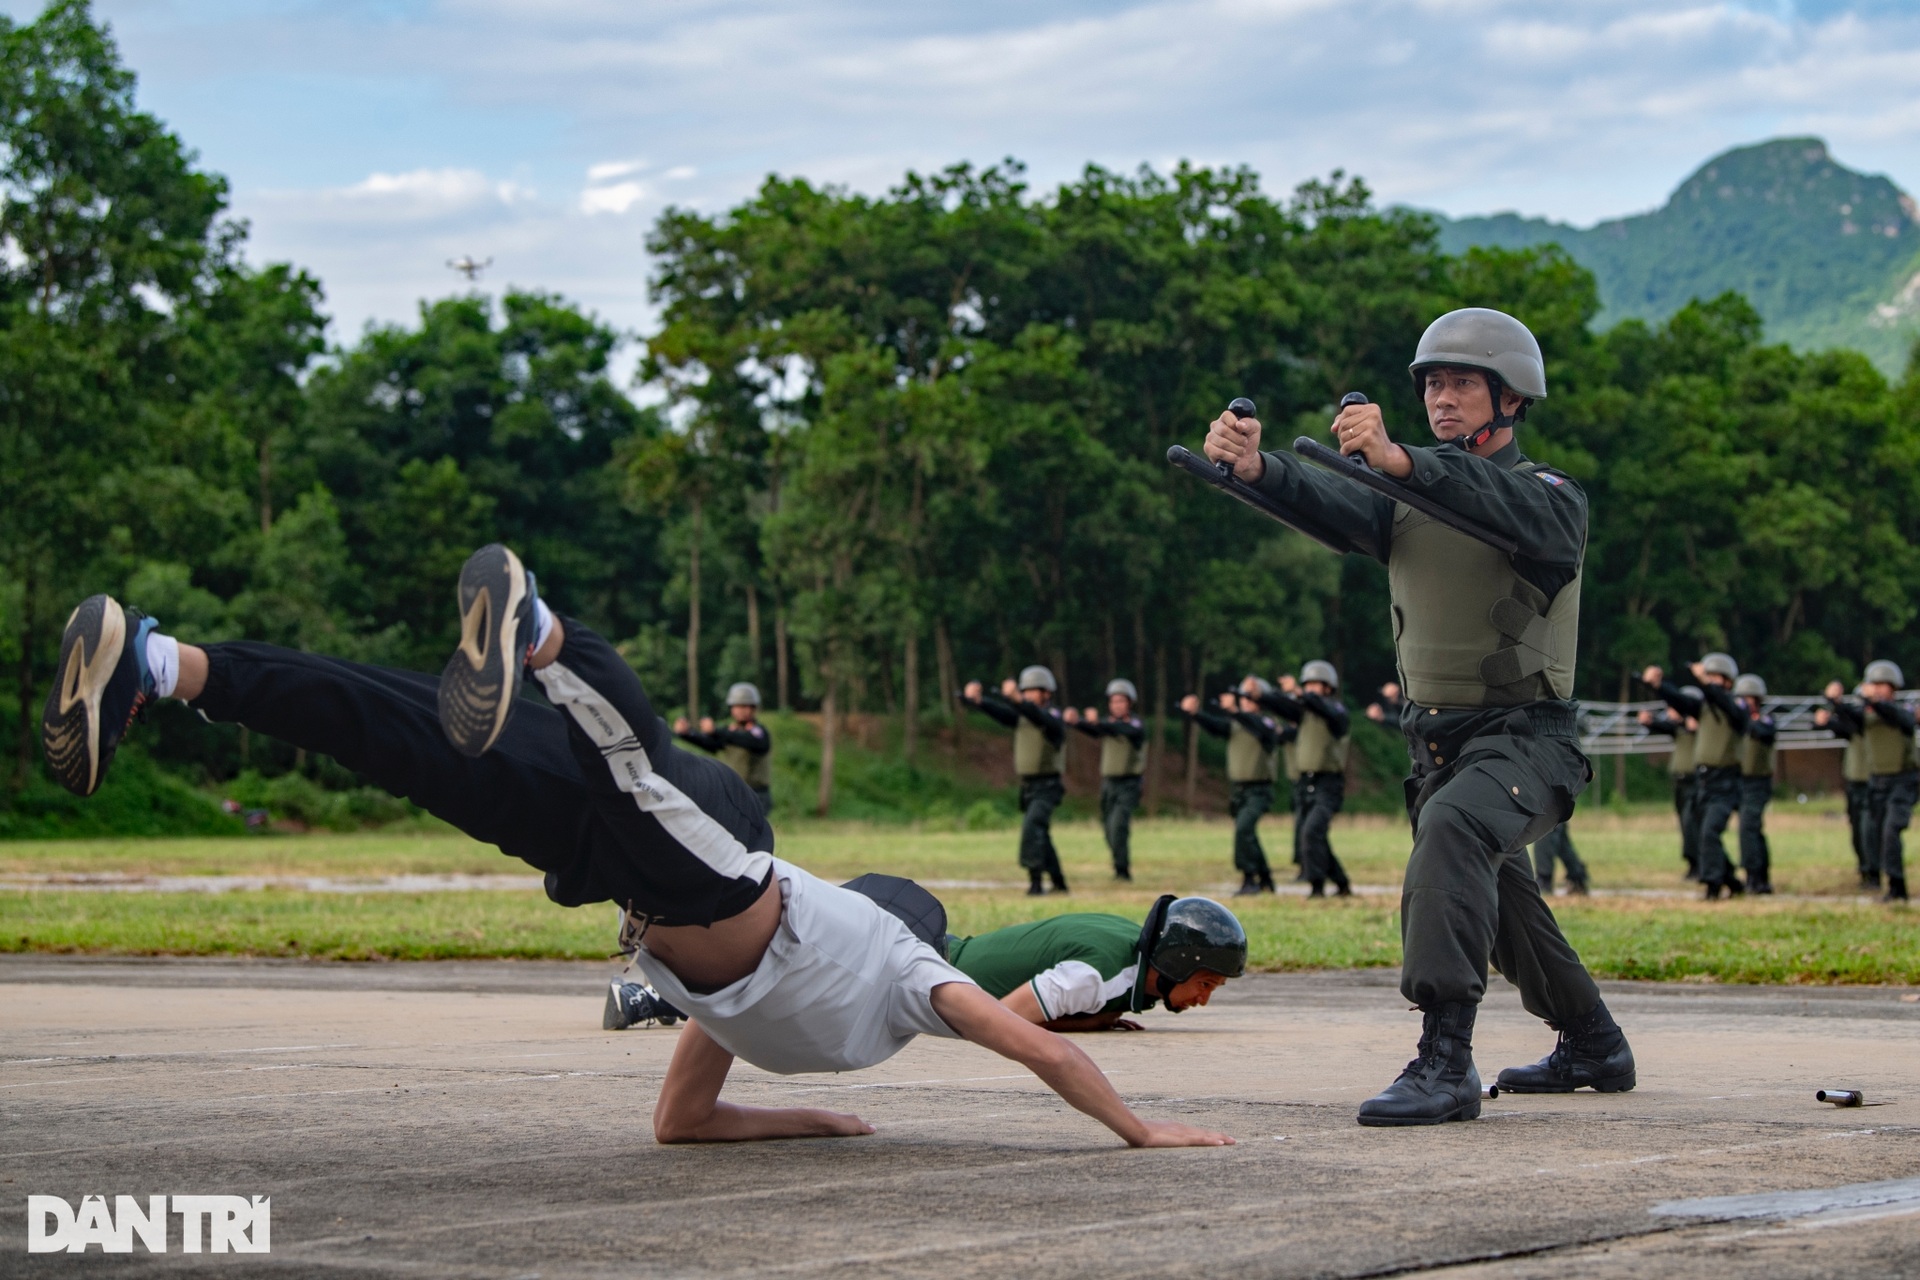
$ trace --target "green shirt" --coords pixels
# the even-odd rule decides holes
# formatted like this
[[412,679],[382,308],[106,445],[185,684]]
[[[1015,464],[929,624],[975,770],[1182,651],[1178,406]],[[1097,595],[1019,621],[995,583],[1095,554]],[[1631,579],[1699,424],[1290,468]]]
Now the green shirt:
[[1106,913],[1074,913],[1001,929],[950,943],[948,961],[998,1000],[1025,984],[1030,986],[1046,1020],[1100,1013],[1137,1012],[1153,1007],[1158,1001],[1144,990],[1137,950],[1142,924]]

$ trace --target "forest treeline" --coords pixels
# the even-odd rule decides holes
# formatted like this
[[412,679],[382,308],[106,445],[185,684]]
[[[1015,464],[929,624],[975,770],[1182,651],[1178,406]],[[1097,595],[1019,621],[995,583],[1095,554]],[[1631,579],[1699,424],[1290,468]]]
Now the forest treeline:
[[[1629,671],[1722,647],[1785,691],[1853,677],[1870,656],[1920,662],[1909,628],[1920,578],[1920,375],[1891,384],[1860,354],[1768,346],[1755,311],[1737,295],[1692,303],[1665,323],[1594,330],[1595,281],[1557,248],[1442,254],[1429,218],[1376,205],[1363,182],[1337,173],[1276,199],[1248,169],[1088,170],[1051,190],[1029,187],[1017,162],[909,176],[881,197],[775,176],[735,209],[664,213],[629,266],[650,273],[660,328],[636,340],[556,296],[472,294],[423,303],[417,319],[328,347],[323,284],[294,264],[250,265],[220,177],[135,101],[133,77],[84,2],[60,0],[33,22],[0,26],[0,236],[0,655],[16,678],[4,715],[16,745],[15,792],[35,781],[35,726],[66,612],[83,593],[116,591],[188,639],[253,638],[436,670],[456,637],[450,583],[468,549],[496,538],[518,547],[552,604],[618,640],[665,712],[712,712],[729,681],[754,679],[777,705],[899,715],[909,755],[927,715],[948,716],[957,684],[1046,661],[1076,705],[1126,674],[1161,717],[1182,693],[1328,656],[1361,694],[1393,673],[1383,574],[1371,561],[1336,558],[1169,469],[1163,459],[1238,394],[1257,398],[1271,438],[1323,431],[1342,392],[1365,390],[1403,441],[1426,438],[1405,365],[1425,323],[1455,305],[1498,306],[1532,326],[1547,354],[1550,394],[1525,424],[1523,446],[1576,476],[1592,497],[1579,678],[1583,696],[1621,697]],[[178,716],[153,735],[155,757],[214,778],[239,768],[247,742]],[[630,339],[645,344],[636,386],[616,385],[611,358]]]

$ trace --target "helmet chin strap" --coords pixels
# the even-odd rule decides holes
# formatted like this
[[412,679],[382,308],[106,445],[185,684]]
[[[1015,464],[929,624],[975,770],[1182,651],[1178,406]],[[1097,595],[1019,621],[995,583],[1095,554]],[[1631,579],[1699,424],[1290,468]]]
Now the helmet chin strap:
[[1499,411],[1505,392],[1505,384],[1498,376],[1488,372],[1486,376],[1494,415],[1491,420],[1480,428],[1464,436],[1455,438],[1449,442],[1469,452],[1479,448],[1500,430],[1513,427],[1520,419],[1518,414],[1504,414]]

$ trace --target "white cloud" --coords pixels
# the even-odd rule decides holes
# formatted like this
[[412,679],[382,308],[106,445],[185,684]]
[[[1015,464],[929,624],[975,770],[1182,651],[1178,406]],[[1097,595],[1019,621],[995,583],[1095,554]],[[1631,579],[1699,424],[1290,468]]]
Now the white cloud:
[[530,188],[511,181],[493,181],[476,169],[421,169],[395,174],[377,172],[350,186],[319,193],[322,203],[351,203],[376,212],[375,216],[414,218],[444,216],[492,206],[509,207],[533,200],[536,193]]
[[600,214],[625,214],[643,199],[646,193],[645,189],[639,182],[627,181],[607,186],[585,188],[581,193],[579,204],[581,212],[590,216]]
[[603,183],[644,171],[648,166],[645,161],[630,160],[597,163],[587,168],[587,178],[590,183]]

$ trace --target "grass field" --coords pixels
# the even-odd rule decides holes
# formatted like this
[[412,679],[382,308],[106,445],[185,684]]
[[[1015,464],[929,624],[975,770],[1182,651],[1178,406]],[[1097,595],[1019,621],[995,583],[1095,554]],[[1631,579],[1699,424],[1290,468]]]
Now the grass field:
[[[1693,901],[1682,882],[1670,817],[1660,812],[1582,814],[1574,835],[1600,889],[1632,892],[1555,904],[1570,937],[1601,976],[1753,982],[1920,983],[1920,918],[1861,900],[1854,891],[1844,822],[1810,807],[1783,807],[1770,824],[1777,883],[1789,897],[1711,905]],[[350,959],[500,956],[585,958],[608,955],[614,932],[612,908],[556,909],[535,890],[325,893],[276,888],[203,894],[75,891],[53,885],[0,891],[0,949],[167,954],[258,954]],[[971,933],[1067,910],[1109,910],[1138,917],[1161,891],[1224,893],[1231,888],[1226,823],[1166,821],[1136,826],[1134,885],[1114,886],[1097,827],[1063,823],[1055,834],[1075,893],[1069,898],[1026,899],[1013,857],[1014,832],[934,832],[895,827],[801,824],[781,828],[780,854],[830,879],[881,869],[936,884],[956,932]],[[526,872],[524,865],[451,833],[407,835],[318,835],[232,839],[62,841],[0,843],[0,877],[253,875],[370,879],[397,874],[493,874]],[[1268,970],[1397,965],[1399,958],[1396,891],[1409,843],[1404,823],[1364,816],[1338,824],[1334,843],[1357,885],[1373,887],[1351,901],[1311,902],[1288,896],[1234,902],[1251,933],[1255,967]],[[1291,833],[1284,817],[1262,828],[1276,866],[1285,862]]]

